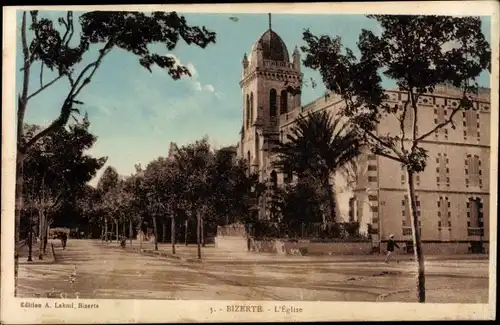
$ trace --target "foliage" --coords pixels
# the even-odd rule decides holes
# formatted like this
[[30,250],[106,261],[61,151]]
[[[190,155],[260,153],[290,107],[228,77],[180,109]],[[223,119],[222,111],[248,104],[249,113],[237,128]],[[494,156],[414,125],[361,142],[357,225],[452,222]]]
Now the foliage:
[[[65,202],[74,202],[77,196],[86,189],[86,183],[92,179],[96,173],[106,162],[106,157],[95,158],[85,153],[94,145],[97,138],[88,131],[90,124],[86,116],[83,121],[74,123],[53,133],[36,143],[26,154],[23,173],[24,178],[23,189],[23,196],[27,202],[25,209],[43,210],[48,213],[49,220],[58,215],[58,211]],[[25,125],[25,135],[28,139],[41,128],[36,125]],[[72,222],[63,219],[58,221],[63,224]]]

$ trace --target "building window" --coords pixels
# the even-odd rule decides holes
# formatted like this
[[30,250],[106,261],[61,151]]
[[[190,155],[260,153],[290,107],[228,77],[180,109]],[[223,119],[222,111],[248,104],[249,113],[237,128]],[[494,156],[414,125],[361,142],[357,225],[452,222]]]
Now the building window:
[[282,129],[280,132],[280,142],[282,142],[283,144],[284,138],[284,133]]
[[276,117],[277,109],[276,103],[277,97],[277,93],[275,89],[271,89],[269,95],[270,113],[270,117]]
[[292,170],[288,168],[285,168],[283,178],[284,179],[284,183],[286,183],[288,184],[292,182],[293,176]]
[[280,114],[284,114],[288,112],[288,94],[286,90],[282,90],[280,94]]
[[377,166],[375,165],[369,165],[368,167],[368,171],[377,171]]
[[353,197],[349,199],[349,220],[350,222],[354,222],[355,218],[355,212],[356,198]]
[[368,182],[377,182],[377,177],[375,176],[368,176]]
[[250,123],[253,123],[254,119],[254,99],[253,92],[251,92],[250,97]]
[[483,204],[481,198],[476,197],[474,198],[469,198],[466,204],[467,210],[467,216],[468,236],[483,236]]
[[246,113],[246,128],[249,128],[250,126],[250,97],[248,94],[246,97],[246,109],[245,107]]
[[463,114],[464,137],[465,140],[469,137],[474,138],[472,137],[477,137],[479,141],[480,134],[479,129],[480,125],[479,124],[479,112],[471,109],[470,110],[464,111]]
[[[402,203],[402,213],[403,221],[402,219],[403,234],[410,234],[411,236],[411,219],[412,217],[410,213],[409,200],[407,195],[404,195],[404,198],[401,203]],[[420,219],[421,213],[420,202],[418,196],[415,197],[416,213],[419,218],[417,219]],[[421,228],[421,222],[422,221],[418,220],[418,227]]]
[[438,210],[438,225],[440,231],[443,227],[451,227],[451,203],[448,197],[444,197],[440,196],[437,202]]
[[406,137],[409,137],[411,132],[413,131],[414,112],[413,108],[409,107],[407,107],[405,117],[403,122],[404,128],[405,134],[406,132]]
[[478,187],[482,188],[482,175],[481,162],[478,155],[472,155],[468,154],[465,160],[465,179],[466,187]]
[[437,186],[444,186],[448,187],[450,186],[449,167],[449,159],[446,153],[438,153],[436,160],[437,167],[436,168],[436,176]]
[[379,198],[375,195],[368,195],[369,202],[370,201],[377,201],[378,199]]

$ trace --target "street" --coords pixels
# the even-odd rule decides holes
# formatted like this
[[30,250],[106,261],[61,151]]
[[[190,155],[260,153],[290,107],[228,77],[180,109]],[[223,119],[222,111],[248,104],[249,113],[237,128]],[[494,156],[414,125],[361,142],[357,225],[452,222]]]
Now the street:
[[[62,250],[59,241],[53,241],[57,258],[54,264],[20,264],[18,293],[22,297],[85,298],[150,299],[284,300],[293,301],[390,301],[415,302],[415,288],[414,263],[408,260],[397,263],[385,264],[382,257],[372,261],[362,256],[351,256],[349,261],[341,261],[342,257],[330,258],[272,256],[247,252],[236,253],[219,250],[213,247],[203,248],[204,260],[199,263],[147,255],[120,248],[116,242],[106,244],[98,240],[69,240],[66,250]],[[462,258],[454,260],[429,259],[426,263],[427,302],[444,303],[488,303],[488,260]],[[196,257],[194,247],[178,246],[178,254],[192,254],[192,258]],[[166,244],[160,248],[168,251],[171,247]]]

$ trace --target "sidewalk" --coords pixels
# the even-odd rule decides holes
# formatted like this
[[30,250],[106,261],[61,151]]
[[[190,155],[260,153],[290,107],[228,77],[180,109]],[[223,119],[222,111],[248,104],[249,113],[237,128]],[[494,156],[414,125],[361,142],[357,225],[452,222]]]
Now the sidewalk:
[[[176,255],[172,254],[172,249],[170,244],[166,243],[158,243],[158,251],[154,251],[154,243],[142,243],[141,253],[148,255],[156,255],[164,258],[168,258],[180,260],[188,262],[213,263],[241,264],[250,263],[272,264],[299,263],[326,263],[330,262],[341,263],[358,262],[356,263],[371,262],[384,262],[385,258],[384,254],[364,255],[300,256],[296,256],[267,253],[260,253],[244,251],[238,251],[224,250],[213,246],[201,247],[202,260],[197,259],[197,245],[176,245]],[[475,254],[461,254],[457,255],[429,255],[425,256],[425,261],[481,260],[488,260],[490,256]],[[392,260],[407,261],[414,261],[414,256],[410,254],[392,256]],[[127,246],[126,250],[129,251],[139,252],[139,243],[133,240],[133,247]]]

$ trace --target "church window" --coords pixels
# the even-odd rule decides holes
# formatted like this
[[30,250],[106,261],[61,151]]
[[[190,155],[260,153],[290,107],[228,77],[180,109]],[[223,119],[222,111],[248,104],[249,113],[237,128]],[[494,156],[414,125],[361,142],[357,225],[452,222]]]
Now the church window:
[[270,113],[270,117],[276,117],[277,109],[276,103],[277,97],[277,93],[275,89],[271,89],[269,95]]
[[250,103],[249,107],[250,111],[250,123],[253,123],[254,119],[254,99],[253,92],[251,92],[250,97]]
[[250,126],[250,98],[248,94],[247,93],[246,100],[246,127],[249,128]]
[[284,114],[288,112],[288,95],[286,90],[282,90],[280,96],[280,114]]

